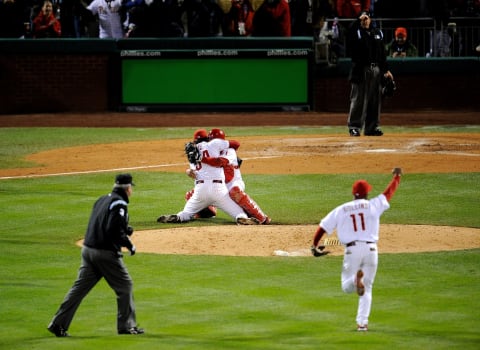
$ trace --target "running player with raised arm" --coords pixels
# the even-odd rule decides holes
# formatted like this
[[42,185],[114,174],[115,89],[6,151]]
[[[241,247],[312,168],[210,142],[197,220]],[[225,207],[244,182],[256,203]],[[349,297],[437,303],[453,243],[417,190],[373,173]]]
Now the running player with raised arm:
[[377,242],[379,237],[380,216],[390,207],[389,203],[399,184],[402,173],[402,168],[393,168],[393,178],[383,193],[369,200],[367,198],[372,187],[366,180],[358,180],[353,185],[352,192],[354,200],[343,204],[335,208],[322,219],[313,239],[312,254],[316,256],[320,255],[318,245],[324,233],[331,234],[336,230],[339,240],[345,247],[341,279],[343,291],[347,293],[357,292],[359,300],[356,319],[358,331],[367,331],[372,299],[372,289],[377,270],[378,260]]

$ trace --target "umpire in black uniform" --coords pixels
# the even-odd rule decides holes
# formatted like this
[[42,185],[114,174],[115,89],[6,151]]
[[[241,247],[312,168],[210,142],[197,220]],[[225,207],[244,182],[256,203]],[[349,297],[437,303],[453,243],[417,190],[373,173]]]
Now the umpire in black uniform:
[[133,282],[124,263],[121,248],[126,247],[133,256],[137,250],[128,237],[134,232],[129,224],[128,205],[134,184],[130,174],[120,174],[115,177],[115,182],[112,192],[99,198],[94,205],[90,218],[82,250],[82,259],[77,278],[49,325],[47,329],[58,337],[65,337],[69,336],[67,332],[74,315],[83,299],[102,277],[104,278],[117,295],[117,328],[118,334],[141,334],[145,331],[137,327],[134,301],[133,296]]
[[382,31],[375,28],[371,28],[371,18],[369,13],[364,11],[354,23],[350,26],[347,40],[347,48],[352,61],[352,65],[349,78],[351,83],[350,106],[348,121],[349,134],[352,136],[359,136],[363,127],[365,136],[382,136],[384,132],[379,128],[380,120],[382,79],[389,77],[393,80],[393,76],[387,66],[386,54],[384,40]]

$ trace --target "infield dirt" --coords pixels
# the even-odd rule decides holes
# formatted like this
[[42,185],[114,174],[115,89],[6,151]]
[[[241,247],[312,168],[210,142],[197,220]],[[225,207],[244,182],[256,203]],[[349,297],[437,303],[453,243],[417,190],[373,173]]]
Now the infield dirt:
[[[394,166],[402,166],[405,172],[404,181],[408,181],[408,173],[417,173],[480,172],[480,133],[425,133],[411,134],[387,134],[382,137],[353,137],[334,135],[308,135],[256,137],[230,137],[241,141],[239,153],[243,160],[242,174],[332,174],[345,173],[388,174]],[[249,256],[270,256],[276,250],[286,251],[295,256],[307,255],[317,225],[276,225],[274,216],[270,226],[239,226],[235,225],[205,226],[193,233],[191,228],[179,227],[136,232],[133,237],[138,251],[166,254],[195,254]],[[27,159],[39,165],[31,168],[0,170],[0,177],[13,176],[29,176],[123,169],[127,167],[147,171],[158,171],[175,172],[182,176],[186,167],[183,151],[184,140],[158,140],[145,142],[132,142],[75,147],[47,151],[29,155]],[[400,225],[381,225],[379,248],[380,253],[411,252],[469,249],[480,247],[480,229],[436,226]],[[342,254],[342,247],[336,245],[326,248],[334,254]],[[379,194],[383,189],[377,188],[373,192]],[[391,210],[395,210],[395,200],[394,196]],[[224,127],[225,131],[229,137],[228,127]],[[172,208],[173,213],[182,208]],[[400,186],[397,195],[402,195]]]

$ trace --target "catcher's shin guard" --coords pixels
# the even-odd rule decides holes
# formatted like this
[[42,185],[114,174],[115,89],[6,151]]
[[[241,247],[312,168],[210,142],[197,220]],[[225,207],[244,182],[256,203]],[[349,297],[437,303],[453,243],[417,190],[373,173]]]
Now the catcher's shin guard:
[[237,203],[246,213],[248,215],[258,220],[262,224],[269,223],[270,221],[268,217],[263,212],[254,200],[252,199],[243,191],[237,186],[235,186],[230,190],[229,194],[233,201]]

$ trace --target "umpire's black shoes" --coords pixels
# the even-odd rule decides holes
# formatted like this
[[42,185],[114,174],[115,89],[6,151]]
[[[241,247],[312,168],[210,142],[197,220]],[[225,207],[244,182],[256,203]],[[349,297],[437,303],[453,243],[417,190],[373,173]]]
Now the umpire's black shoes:
[[372,131],[368,131],[367,133],[367,131],[363,134],[366,136],[381,136],[383,135],[383,131],[379,128],[377,128]]
[[145,333],[144,329],[135,327],[132,327],[132,328],[121,330],[118,331],[118,334],[123,335],[136,335],[143,334]]
[[349,132],[350,136],[359,137],[360,135],[360,130],[355,128],[351,128],[353,129],[349,129]]
[[66,330],[62,327],[52,322],[48,327],[47,329],[57,337],[69,337],[69,335]]

